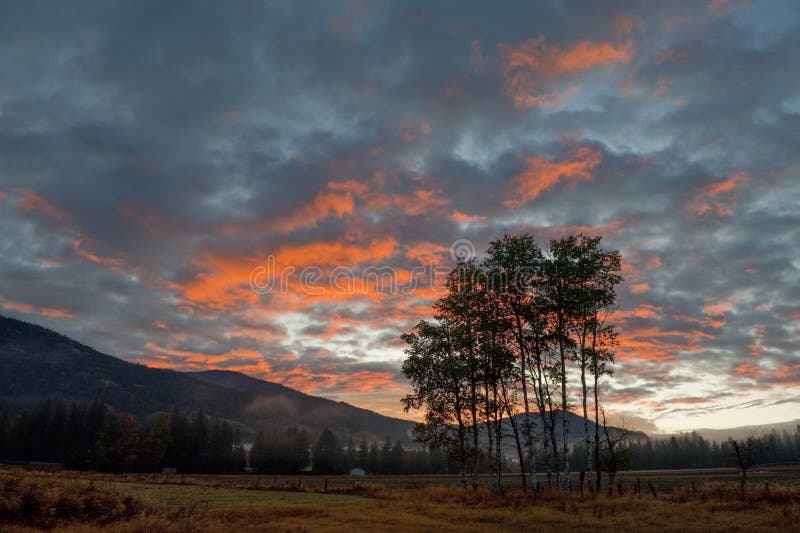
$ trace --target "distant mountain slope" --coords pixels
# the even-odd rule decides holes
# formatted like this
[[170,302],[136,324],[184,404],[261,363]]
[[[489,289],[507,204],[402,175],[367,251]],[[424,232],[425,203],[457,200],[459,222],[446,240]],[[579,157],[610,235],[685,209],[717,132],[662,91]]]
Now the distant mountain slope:
[[[583,417],[567,410],[568,428],[568,441],[571,445],[582,442],[584,438],[584,430]],[[556,435],[560,442],[562,432],[562,423],[564,410],[555,412],[555,418]],[[531,413],[531,423],[534,433],[541,433],[542,423],[540,417],[537,413]],[[637,431],[629,431],[629,438],[636,440],[647,439],[647,434]],[[514,417],[517,423],[519,430],[522,431],[525,415],[519,414]],[[503,431],[505,435],[511,435],[513,430],[510,423],[506,419]],[[612,438],[618,436],[621,429],[613,426],[609,426],[609,432]],[[593,438],[595,434],[595,423],[589,419],[589,428],[590,436]],[[602,426],[600,426],[600,430],[601,440],[605,438]]]
[[388,437],[409,443],[413,422],[388,417],[346,404],[308,395],[281,385],[252,378],[236,372],[220,371],[188,373],[152,368],[132,363],[104,354],[50,330],[10,318],[0,317],[0,399],[11,405],[24,406],[48,398],[76,401],[100,398],[115,409],[143,416],[159,411],[171,411],[175,406],[185,411],[203,410],[207,414],[240,423],[250,435],[262,424],[296,424],[316,433],[327,427],[342,434],[378,439]]
[[246,416],[261,419],[272,416],[280,418],[280,423],[303,425],[311,422],[320,427],[342,428],[369,433],[382,440],[385,436],[410,442],[414,422],[385,416],[369,410],[353,406],[348,404],[306,394],[282,385],[254,378],[237,372],[211,370],[187,374],[200,381],[234,390],[248,395],[249,401],[245,408]]
[[[693,430],[707,440],[721,442],[729,438],[740,439],[745,438],[750,435],[759,436],[767,435],[773,431],[780,433],[784,431],[793,434],[800,425],[800,418],[795,420],[777,423],[733,427],[729,428],[713,429],[702,428]],[[673,434],[655,434],[651,437],[658,439],[667,439],[674,435],[682,434],[688,432],[681,432]]]
[[[347,404],[309,395],[282,385],[258,379],[236,372],[217,370],[186,373],[170,370],[152,368],[128,362],[102,353],[62,335],[36,325],[0,316],[0,399],[11,405],[26,406],[48,398],[70,401],[101,399],[116,410],[143,416],[159,411],[171,411],[175,406],[188,413],[202,409],[206,414],[239,423],[251,437],[260,426],[267,424],[303,426],[315,435],[327,426],[341,435],[380,440],[388,437],[412,444],[411,430],[414,426],[413,422],[381,415],[372,411]],[[569,412],[570,443],[583,438],[583,418]],[[538,416],[531,416],[536,431],[541,425]],[[511,434],[510,425],[506,422],[505,434]],[[594,424],[590,421],[590,431],[594,433]],[[523,417],[517,416],[521,428]],[[557,423],[560,430],[560,414]]]

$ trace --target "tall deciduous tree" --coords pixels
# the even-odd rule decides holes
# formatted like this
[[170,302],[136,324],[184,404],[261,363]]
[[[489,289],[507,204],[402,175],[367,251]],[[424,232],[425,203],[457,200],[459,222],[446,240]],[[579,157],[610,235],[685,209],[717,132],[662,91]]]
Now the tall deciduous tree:
[[484,262],[460,261],[448,276],[445,295],[434,304],[434,320],[419,322],[412,332],[402,337],[408,346],[403,371],[412,382],[413,392],[404,399],[406,409],[426,408],[425,422],[418,430],[419,439],[433,447],[443,447],[462,464],[462,482],[466,483],[466,466],[471,463],[473,487],[477,486],[479,463],[489,457],[497,490],[507,435],[513,442],[521,469],[523,486],[528,473],[532,488],[537,488],[536,461],[539,445],[544,452],[549,488],[554,480],[569,491],[571,380],[579,377],[584,423],[584,441],[588,470],[596,468],[600,437],[597,428],[593,440],[589,430],[589,397],[594,396],[595,420],[599,423],[599,386],[602,375],[610,373],[615,335],[613,327],[605,322],[616,303],[615,287],[620,283],[620,253],[601,249],[600,238],[577,235],[551,241],[545,254],[530,235],[504,236],[491,243]]

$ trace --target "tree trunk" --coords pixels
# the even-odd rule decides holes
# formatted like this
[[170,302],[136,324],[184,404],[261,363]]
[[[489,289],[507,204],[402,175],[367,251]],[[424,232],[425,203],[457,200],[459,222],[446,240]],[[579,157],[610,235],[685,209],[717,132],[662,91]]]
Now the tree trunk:
[[519,434],[519,429],[516,420],[514,419],[508,399],[507,389],[505,383],[501,377],[501,384],[503,395],[503,404],[506,410],[509,422],[512,428],[514,438],[517,451],[520,468],[521,480],[523,489],[527,491],[527,483],[524,462],[523,449]]
[[595,461],[595,492],[599,494],[601,489],[600,456],[600,436],[599,413],[599,390],[598,386],[599,380],[599,374],[598,355],[596,350],[597,322],[595,319],[593,334],[592,351],[593,371],[594,385],[593,390],[594,396],[595,426],[594,453]]
[[[494,414],[495,420],[494,426],[495,436],[495,444],[496,444],[494,461],[495,477],[493,485],[493,492],[499,495],[502,491],[502,418],[500,409],[495,408]],[[494,392],[495,406],[499,405],[498,400],[499,400],[497,390],[496,383],[493,388]]]
[[[533,491],[538,490],[538,482],[536,477],[535,456],[535,442],[530,418],[530,404],[528,399],[526,370],[527,366],[527,356],[521,322],[517,313],[515,317],[516,323],[516,334],[520,355],[520,375],[523,397],[523,402],[525,415],[524,420],[524,435],[530,472],[530,486]],[[521,462],[520,469],[524,468]]]
[[480,461],[479,435],[477,386],[475,374],[474,376],[474,372],[471,378],[472,382],[472,393],[471,404],[473,447],[473,460],[472,483],[473,490],[477,490],[478,486],[479,465]]
[[[487,461],[489,465],[493,465],[493,456],[494,434],[491,419],[491,411],[489,391],[489,386],[488,382],[484,382],[485,404],[485,423],[487,434]],[[490,471],[494,468],[490,466]]]
[[[582,400],[582,408],[584,432],[584,438],[586,458],[586,473],[588,477],[588,485],[593,488],[593,483],[592,474],[593,472],[591,439],[589,430],[588,407],[588,390],[586,378],[586,355],[585,350],[582,346],[580,357],[581,370]],[[585,344],[585,339],[586,335],[585,330],[581,344]]]
[[563,487],[564,492],[570,492],[570,466],[568,440],[569,434],[568,406],[567,397],[566,364],[566,357],[564,351],[563,344],[561,350],[561,390],[562,430],[562,436],[563,440],[562,444],[564,484]]

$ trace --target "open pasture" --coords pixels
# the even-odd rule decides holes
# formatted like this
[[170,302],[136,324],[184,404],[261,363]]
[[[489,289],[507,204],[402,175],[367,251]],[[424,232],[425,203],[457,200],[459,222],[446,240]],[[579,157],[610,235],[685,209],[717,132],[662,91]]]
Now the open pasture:
[[[800,531],[800,487],[797,468],[766,469],[754,476],[743,499],[730,471],[672,471],[627,473],[621,477],[624,494],[593,496],[575,493],[565,496],[545,491],[533,494],[511,488],[501,497],[492,496],[483,486],[476,492],[452,486],[459,480],[450,476],[323,477],[219,476],[106,475],[77,472],[41,472],[7,468],[0,471],[0,530],[17,532],[40,530],[73,531],[262,531],[266,530],[287,531],[530,531],[562,530],[665,531]],[[657,494],[656,498],[647,488],[638,494],[631,489],[636,476],[646,488],[652,482]]]
[[[228,475],[132,474],[115,475],[92,473],[64,472],[61,476],[92,477],[97,480],[112,479],[119,482],[138,481],[146,483],[208,485],[233,488],[280,489],[290,491],[337,492],[351,490],[370,485],[377,485],[388,488],[418,489],[427,487],[460,488],[461,477],[457,475],[369,475],[361,477],[342,475]],[[648,491],[651,483],[657,492],[667,492],[684,487],[698,486],[705,483],[738,483],[739,473],[736,468],[713,468],[705,469],[648,470],[619,472],[616,476],[614,490],[616,494],[621,482],[623,491],[633,490],[637,483]],[[773,467],[756,467],[748,472],[748,485],[753,489],[768,483],[800,487],[800,465]],[[521,477],[517,474],[505,474],[502,478],[502,484],[505,490],[518,490],[521,486]],[[479,485],[488,490],[493,482],[489,475],[481,475]],[[579,473],[572,473],[571,482],[575,491],[579,490]],[[536,477],[543,488],[547,485],[546,475],[540,474]],[[606,479],[602,480],[606,491]]]

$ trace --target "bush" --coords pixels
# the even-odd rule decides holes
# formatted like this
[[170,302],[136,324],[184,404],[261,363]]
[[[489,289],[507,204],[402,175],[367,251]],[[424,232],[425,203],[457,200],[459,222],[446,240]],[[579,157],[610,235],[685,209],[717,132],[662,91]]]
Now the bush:
[[47,529],[71,523],[80,523],[104,525],[114,522],[129,520],[150,510],[149,505],[141,501],[112,489],[98,489],[91,483],[30,477],[22,479],[7,477],[0,482],[0,523],[21,525],[43,529]]

